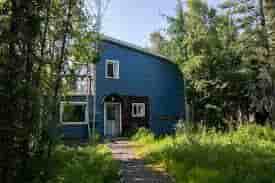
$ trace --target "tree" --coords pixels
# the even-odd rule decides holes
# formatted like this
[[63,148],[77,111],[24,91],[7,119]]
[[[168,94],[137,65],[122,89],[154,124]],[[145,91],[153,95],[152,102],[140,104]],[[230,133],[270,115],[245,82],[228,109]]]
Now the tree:
[[[0,1],[0,100],[2,101],[0,105],[0,143],[5,149],[1,150],[0,155],[0,181],[4,183],[23,182],[31,182],[34,178],[45,179],[47,173],[41,174],[41,168],[47,168],[48,164],[48,159],[54,147],[53,144],[56,137],[56,128],[59,122],[59,102],[64,92],[62,83],[65,63],[69,60],[85,63],[92,63],[98,60],[98,55],[95,51],[95,47],[91,47],[92,43],[96,41],[98,37],[94,30],[92,17],[88,16],[84,6],[84,0],[36,0],[25,2],[13,0]],[[33,169],[31,165],[33,159],[39,159],[41,163]]]
[[186,22],[183,7],[182,1],[181,0],[177,0],[176,13],[176,17],[166,16],[168,23],[167,33],[168,35],[169,44],[166,44],[166,52],[162,53],[163,54],[167,55],[173,60],[177,63],[181,63],[185,61],[186,58],[187,60],[187,52],[185,42],[184,42],[186,34]]
[[188,102],[192,105],[193,120],[198,121],[202,120],[211,123],[218,123],[221,121],[232,120],[245,121],[250,119],[254,115],[259,122],[266,121],[270,116],[273,104],[272,79],[272,72],[269,56],[272,52],[271,50],[270,39],[267,26],[269,22],[266,17],[266,14],[260,0],[257,4],[252,0],[246,0],[230,1],[226,0],[222,2],[219,9],[209,7],[205,1],[199,0],[187,0],[187,8],[183,8],[181,1],[178,1],[176,17],[168,17],[168,35],[166,39],[168,42],[166,47],[170,49],[170,58],[176,61],[182,70],[183,74],[187,80],[187,90]]
[[[264,18],[265,18],[265,26],[267,34],[267,39],[269,46],[269,54],[268,52],[270,66],[269,71],[270,74],[273,80],[272,83],[272,91],[273,101],[275,97],[275,95],[274,97],[275,85],[274,81],[275,79],[275,64],[274,66],[275,60],[275,32],[275,24],[274,20],[275,16],[275,9],[274,11],[275,5],[275,1],[273,0],[260,0],[259,2],[261,6]],[[271,111],[271,116],[273,123],[275,119],[275,108],[273,104]]]
[[162,49],[163,49],[165,45],[165,41],[163,36],[162,36],[160,32],[154,32],[150,34],[150,50],[155,53],[159,53],[163,52]]

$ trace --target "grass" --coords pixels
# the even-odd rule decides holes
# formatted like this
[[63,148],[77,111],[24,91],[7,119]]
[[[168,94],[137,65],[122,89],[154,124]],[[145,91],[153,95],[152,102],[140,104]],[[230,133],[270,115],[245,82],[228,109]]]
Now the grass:
[[240,127],[236,130],[225,133],[219,132],[212,130],[201,129],[195,130],[191,128],[179,131],[176,136],[169,136],[161,138],[157,138],[147,130],[142,129],[132,138],[137,147],[136,151],[137,155],[143,157],[150,164],[162,165],[170,174],[174,178],[177,183],[234,183],[270,183],[275,182],[275,131],[268,127],[262,127],[254,125]]
[[113,160],[110,150],[106,146],[102,145],[95,146],[81,147],[74,148],[68,147],[62,145],[57,148],[53,154],[50,164],[51,168],[47,179],[47,183],[112,183],[117,182],[119,177],[118,172],[119,167],[117,162]]

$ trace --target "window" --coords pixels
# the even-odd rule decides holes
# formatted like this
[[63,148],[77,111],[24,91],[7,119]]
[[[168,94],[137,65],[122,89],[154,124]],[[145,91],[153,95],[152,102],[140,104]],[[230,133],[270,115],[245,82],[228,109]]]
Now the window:
[[68,61],[63,64],[62,75],[69,76],[73,75],[79,77],[86,77],[88,75],[89,77],[93,77],[94,76],[95,66],[94,64],[87,64],[80,63],[69,61]]
[[95,68],[93,64],[91,64],[87,65],[87,64],[74,63],[67,61],[64,65],[64,69],[62,81],[64,86],[65,91],[70,95],[85,95],[89,94],[90,95],[94,95],[94,87],[95,89],[94,82],[94,70]]
[[143,103],[132,103],[132,117],[137,117],[142,118],[140,117],[145,117],[145,104]]
[[74,78],[74,80],[70,83],[72,84],[71,89],[72,87],[72,92],[78,94],[83,94],[83,95],[88,93],[89,92],[88,87],[89,89],[89,79],[85,78],[83,78],[77,77],[79,78]]
[[68,95],[85,95],[89,94],[90,95],[94,95],[94,80],[86,77],[63,77],[62,80],[64,88]]
[[109,60],[107,60],[106,63],[106,78],[115,79],[119,79],[119,61]]
[[87,123],[88,112],[87,109],[87,103],[83,102],[62,102],[60,107],[61,107],[60,115],[61,121],[61,123],[66,124],[83,123]]

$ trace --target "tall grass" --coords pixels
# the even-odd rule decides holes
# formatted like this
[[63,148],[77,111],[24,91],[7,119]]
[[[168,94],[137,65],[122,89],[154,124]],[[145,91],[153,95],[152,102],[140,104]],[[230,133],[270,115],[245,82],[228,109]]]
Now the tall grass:
[[180,130],[175,137],[165,137],[160,139],[155,137],[147,131],[143,130],[136,135],[133,139],[134,143],[138,144],[137,153],[145,158],[148,162],[153,163],[162,164],[175,179],[177,183],[205,183],[209,182],[213,183],[217,182],[221,183],[225,182],[244,183],[268,183],[275,182],[275,131],[268,127],[262,127],[253,125],[239,127],[237,130],[225,133],[219,132],[213,129],[208,131],[205,127],[194,130],[194,128],[185,128]]
[[[61,145],[54,152],[52,157],[48,163],[50,165],[48,174],[46,177],[46,183],[114,183],[118,182],[119,177],[118,172],[119,167],[117,162],[112,159],[112,155],[110,151],[106,146],[102,145],[98,145],[83,147],[76,147],[74,148]],[[43,174],[45,172],[41,171],[39,172]],[[41,180],[37,180],[36,182],[41,182]]]

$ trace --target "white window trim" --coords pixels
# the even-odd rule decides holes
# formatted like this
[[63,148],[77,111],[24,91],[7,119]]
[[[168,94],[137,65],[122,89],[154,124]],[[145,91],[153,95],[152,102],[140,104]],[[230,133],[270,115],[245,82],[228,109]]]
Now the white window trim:
[[[88,106],[87,108],[88,103],[86,102],[74,102],[68,101],[70,102],[61,102],[60,107],[60,123],[63,125],[87,125],[88,123],[88,118],[89,120],[88,116],[89,112],[88,114]],[[67,105],[65,104],[78,105],[86,105],[85,114],[85,121],[83,122],[64,122],[63,119],[64,105]]]
[[[105,65],[105,78],[110,79],[120,79],[120,62],[117,60],[106,60]],[[114,73],[114,77],[112,77],[108,76],[108,63],[117,64],[118,68],[117,69],[118,74],[117,72],[117,77],[115,73]],[[114,67],[113,70],[114,71]]]
[[[135,118],[144,118],[146,115],[146,107],[145,103],[132,103],[131,108],[131,116]],[[144,109],[144,113],[140,114],[137,115],[133,113],[133,108],[135,105],[138,106],[142,105],[142,106]]]

